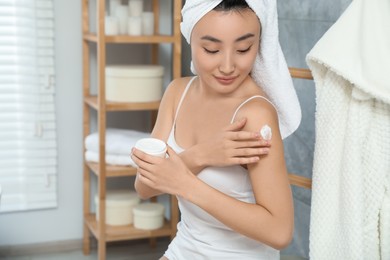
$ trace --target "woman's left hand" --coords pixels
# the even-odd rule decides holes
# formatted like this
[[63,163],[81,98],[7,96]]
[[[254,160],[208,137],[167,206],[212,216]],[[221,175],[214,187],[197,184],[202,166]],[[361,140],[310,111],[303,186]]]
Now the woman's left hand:
[[172,148],[168,146],[167,152],[169,157],[165,158],[162,158],[149,155],[133,147],[132,159],[138,166],[138,179],[144,184],[154,189],[161,191],[161,192],[180,196],[190,187],[192,179],[196,178],[187,167],[181,158],[176,154]]

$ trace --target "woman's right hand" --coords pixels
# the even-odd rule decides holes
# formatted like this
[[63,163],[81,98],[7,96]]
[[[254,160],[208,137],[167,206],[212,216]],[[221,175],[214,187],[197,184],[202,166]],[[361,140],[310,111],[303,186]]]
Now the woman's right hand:
[[189,167],[194,173],[197,173],[204,168],[210,166],[217,166],[244,165],[254,163],[260,160],[260,157],[265,156],[269,151],[271,145],[270,141],[263,140],[259,132],[250,132],[242,130],[246,123],[246,118],[242,118],[227,126],[218,134],[209,140],[198,144],[193,147],[186,153],[181,156]]

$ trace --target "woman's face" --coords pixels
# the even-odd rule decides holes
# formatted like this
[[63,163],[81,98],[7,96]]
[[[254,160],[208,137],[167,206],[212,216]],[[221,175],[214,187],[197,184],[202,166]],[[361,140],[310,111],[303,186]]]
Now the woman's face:
[[202,81],[219,93],[230,93],[239,87],[251,71],[259,48],[260,26],[259,20],[254,12],[249,9],[238,11],[231,11],[227,12],[221,11],[212,11],[205,15],[195,26],[192,32],[191,39],[191,45],[192,57],[195,68]]

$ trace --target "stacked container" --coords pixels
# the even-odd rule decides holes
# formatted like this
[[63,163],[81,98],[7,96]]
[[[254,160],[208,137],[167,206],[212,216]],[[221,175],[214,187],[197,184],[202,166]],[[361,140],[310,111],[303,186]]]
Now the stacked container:
[[[133,223],[133,207],[140,203],[140,199],[137,195],[135,191],[123,190],[111,190],[106,192],[106,224],[109,225],[116,226],[125,225],[129,225]],[[96,219],[99,220],[99,202],[97,194],[95,197],[96,211]]]

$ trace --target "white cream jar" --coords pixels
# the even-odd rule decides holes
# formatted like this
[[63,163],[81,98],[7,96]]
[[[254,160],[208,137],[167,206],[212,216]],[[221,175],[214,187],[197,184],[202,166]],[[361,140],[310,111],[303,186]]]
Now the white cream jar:
[[140,229],[146,230],[150,230],[157,229],[162,227],[164,223],[164,207],[162,204],[156,203],[143,203],[133,207],[133,209],[134,227]]

